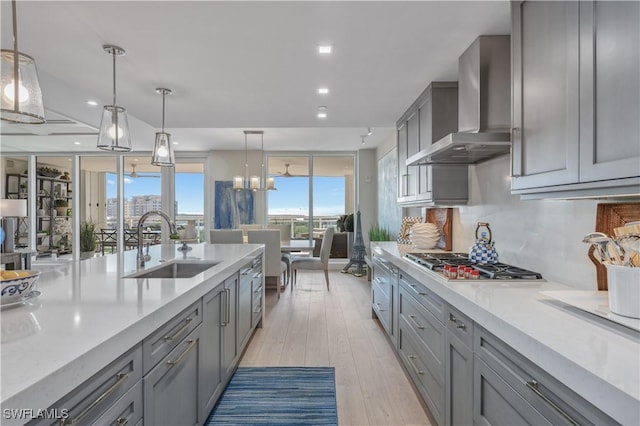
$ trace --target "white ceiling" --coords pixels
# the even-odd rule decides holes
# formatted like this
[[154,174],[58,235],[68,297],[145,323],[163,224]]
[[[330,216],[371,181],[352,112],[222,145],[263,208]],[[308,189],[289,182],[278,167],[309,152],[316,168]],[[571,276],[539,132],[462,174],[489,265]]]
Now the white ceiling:
[[[510,33],[509,1],[334,1],[235,2],[211,1],[20,1],[18,5],[19,49],[36,59],[49,119],[56,112],[93,127],[99,126],[102,105],[112,102],[112,58],[102,51],[102,44],[116,44],[128,52],[117,60],[118,104],[127,108],[132,128],[134,150],[152,150],[154,132],[161,126],[161,96],[154,91],[158,87],[171,88],[175,94],[167,98],[166,125],[180,151],[230,149],[244,149],[244,129],[263,129],[266,151],[353,150],[376,146],[392,134],[394,123],[431,81],[457,80],[457,58],[478,35]],[[96,136],[15,136],[16,127],[2,123],[2,151],[95,151]],[[12,49],[10,1],[1,0],[1,48]],[[327,58],[316,54],[317,44],[332,43],[335,52]],[[328,106],[328,117],[322,121],[315,116],[319,105]],[[360,137],[368,127],[374,131],[363,146]],[[332,91],[326,96],[317,95],[316,88],[325,85]],[[260,149],[259,137],[249,140],[249,149]],[[88,99],[98,100],[98,108],[86,105]]]

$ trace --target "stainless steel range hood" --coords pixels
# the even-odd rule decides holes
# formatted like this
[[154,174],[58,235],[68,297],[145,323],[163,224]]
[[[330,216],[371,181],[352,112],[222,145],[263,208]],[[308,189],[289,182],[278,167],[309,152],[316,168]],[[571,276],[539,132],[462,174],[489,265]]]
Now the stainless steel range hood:
[[459,57],[458,105],[459,103],[458,126],[459,131],[448,135],[407,159],[406,165],[447,164],[475,164],[502,155],[509,154],[511,145],[510,120],[510,36],[481,36]]

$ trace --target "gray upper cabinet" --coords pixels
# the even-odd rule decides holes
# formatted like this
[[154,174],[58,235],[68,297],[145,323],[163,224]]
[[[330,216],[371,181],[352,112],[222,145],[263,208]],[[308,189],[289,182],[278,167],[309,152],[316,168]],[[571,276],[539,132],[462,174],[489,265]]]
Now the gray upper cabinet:
[[397,122],[398,146],[398,203],[405,205],[437,205],[466,204],[468,197],[468,169],[466,165],[432,165],[406,166],[406,160],[450,133],[457,131],[458,121],[458,82],[432,82]]
[[640,85],[638,77],[640,58],[640,15],[638,2],[516,2],[512,3],[512,65],[513,103],[512,192],[527,198],[541,198],[614,195],[636,192],[640,189],[640,120]]
[[640,176],[640,2],[613,1],[580,2],[580,92],[581,96],[580,111],[580,131],[583,148],[580,152],[580,181],[592,181]]

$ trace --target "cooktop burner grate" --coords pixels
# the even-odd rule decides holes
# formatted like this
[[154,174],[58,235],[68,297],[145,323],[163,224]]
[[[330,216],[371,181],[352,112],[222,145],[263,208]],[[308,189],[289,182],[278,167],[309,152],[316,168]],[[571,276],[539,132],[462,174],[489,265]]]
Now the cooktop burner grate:
[[405,257],[414,262],[420,265],[436,272],[442,273],[445,266],[468,266],[479,271],[481,275],[482,279],[497,280],[543,280],[542,274],[510,265],[501,263],[491,264],[477,264],[469,260],[467,253],[415,253],[407,253]]

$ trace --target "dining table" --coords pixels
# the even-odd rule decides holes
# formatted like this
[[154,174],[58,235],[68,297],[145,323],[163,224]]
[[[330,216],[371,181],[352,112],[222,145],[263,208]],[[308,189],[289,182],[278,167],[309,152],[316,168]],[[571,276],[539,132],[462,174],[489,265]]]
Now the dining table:
[[293,239],[289,240],[281,241],[280,248],[282,252],[296,252],[313,251],[315,244],[315,240],[301,239]]

